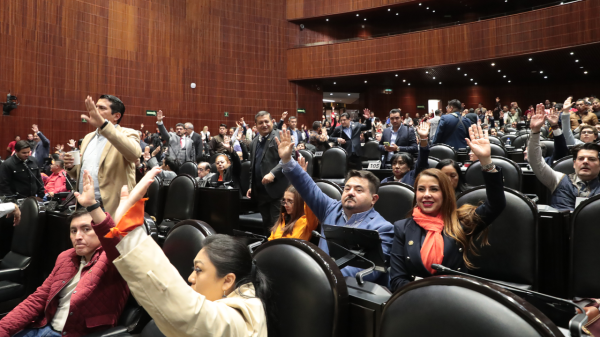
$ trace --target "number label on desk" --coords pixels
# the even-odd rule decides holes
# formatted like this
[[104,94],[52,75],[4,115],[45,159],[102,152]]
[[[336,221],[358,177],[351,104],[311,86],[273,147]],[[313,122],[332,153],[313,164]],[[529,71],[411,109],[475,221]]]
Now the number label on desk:
[[323,153],[323,151],[319,151],[315,152],[315,153],[314,157],[322,157]]
[[368,164],[368,170],[379,170],[381,165],[381,162],[379,161],[369,161]]

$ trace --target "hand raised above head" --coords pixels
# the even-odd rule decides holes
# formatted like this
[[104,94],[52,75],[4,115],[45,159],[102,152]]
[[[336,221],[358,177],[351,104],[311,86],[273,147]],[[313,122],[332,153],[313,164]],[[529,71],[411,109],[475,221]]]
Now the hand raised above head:
[[289,131],[279,131],[279,138],[276,138],[276,142],[278,146],[278,152],[281,159],[284,163],[288,163],[291,158],[293,150],[295,144],[293,140]]
[[95,127],[98,128],[103,125],[103,124],[105,120],[104,119],[99,112],[94,101],[91,96],[87,96],[86,101],[85,99],[85,104],[88,115],[82,114],[81,117],[83,119],[90,124]]
[[472,125],[469,129],[469,133],[470,139],[467,138],[465,139],[472,152],[479,158],[483,165],[482,158],[491,158],[491,148],[488,136],[487,130],[482,130],[481,126],[476,125]]

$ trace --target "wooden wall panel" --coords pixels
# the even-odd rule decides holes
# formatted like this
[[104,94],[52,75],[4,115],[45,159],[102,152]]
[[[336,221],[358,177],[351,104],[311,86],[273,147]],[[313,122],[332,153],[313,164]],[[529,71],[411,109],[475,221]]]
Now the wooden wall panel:
[[288,20],[295,20],[303,18],[307,18],[358,11],[368,9],[384,6],[396,5],[411,2],[416,2],[416,0],[286,0],[286,15]]
[[[256,111],[267,110],[278,116],[285,109],[294,115],[297,104],[309,112],[299,119],[320,119],[322,93],[301,87],[297,94],[297,85],[286,80],[286,51],[289,46],[289,35],[298,29],[285,20],[285,2],[278,0],[65,0],[5,0],[0,15],[0,100],[9,90],[21,100],[21,106],[8,116],[0,116],[0,145],[4,147],[16,134],[24,138],[35,122],[54,145],[65,144],[70,138],[79,139],[92,130],[91,126],[82,123],[79,116],[84,110],[84,100],[88,94],[97,99],[103,92],[121,97],[126,106],[126,112],[122,122],[124,126],[138,129],[143,122],[147,130],[154,130],[155,118],[145,116],[145,110],[163,110],[167,117],[165,121],[168,127],[174,127],[177,122],[193,122],[199,131],[205,124],[214,132],[220,122],[235,125],[234,120],[244,117],[246,121],[252,121]],[[198,85],[194,90],[189,87],[192,81]],[[7,153],[2,149],[0,156],[5,157]],[[223,117],[226,110],[230,117]]]
[[[456,26],[388,37],[318,46],[293,48],[287,51],[287,77],[291,80],[323,78],[421,68],[447,64],[455,64],[525,54],[586,44],[600,41],[600,0],[587,0],[579,2],[493,19]],[[575,23],[572,18],[578,18]]]

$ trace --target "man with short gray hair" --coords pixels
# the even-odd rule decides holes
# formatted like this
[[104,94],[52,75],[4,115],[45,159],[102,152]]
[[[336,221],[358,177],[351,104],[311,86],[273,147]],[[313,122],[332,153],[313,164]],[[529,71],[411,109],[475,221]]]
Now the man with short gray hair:
[[201,161],[203,157],[203,143],[202,138],[199,134],[194,132],[194,127],[192,123],[188,122],[186,122],[184,128],[185,126],[185,132],[187,137],[191,139],[194,146],[195,152],[195,160],[197,163]]

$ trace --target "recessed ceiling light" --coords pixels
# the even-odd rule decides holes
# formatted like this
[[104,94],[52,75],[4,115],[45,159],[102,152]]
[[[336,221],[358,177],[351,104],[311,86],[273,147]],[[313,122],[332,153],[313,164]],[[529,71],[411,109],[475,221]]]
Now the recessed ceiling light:
[[435,10],[431,11],[435,13]]
[[545,76],[543,77],[546,79],[549,77]]
[[439,82],[440,86],[442,83],[443,82]]
[[388,7],[388,11],[391,11],[390,7],[389,9]]
[[495,63],[491,63],[491,66],[495,66]]
[[501,72],[501,70],[498,70],[498,72]]
[[405,78],[403,81],[404,82],[406,82]]
[[465,76],[467,76],[466,72],[464,75]]
[[368,20],[366,19],[368,18],[364,18],[364,21]]
[[585,67],[581,66],[580,69],[583,69]]
[[396,15],[399,15],[399,13],[396,13]]
[[510,79],[508,82],[509,83],[511,83]]
[[544,73],[542,72],[544,71],[540,71],[540,74]]
[[423,5],[421,4],[423,3],[419,3],[419,6]]
[[476,85],[477,85],[477,82],[473,83]]
[[326,19],[326,21],[329,21],[329,19]]
[[333,82],[334,86],[336,83],[337,82]]
[[367,81],[364,81],[364,83],[367,83]]
[[532,58],[529,58],[529,61],[532,61]]
[[433,79],[436,79],[436,77],[433,77]]
[[348,96],[351,96],[351,94],[348,94]]
[[412,84],[408,83],[408,87],[409,86]]
[[570,55],[574,55],[574,52],[571,52]]
[[575,60],[575,62],[579,62],[579,60]]
[[398,77],[398,74],[396,74],[395,77]]
[[504,75],[503,78],[506,78],[506,75]]
[[427,74],[430,72],[426,71],[426,75]]
[[584,74],[588,74],[588,71],[584,71]]
[[429,7],[425,8],[428,10],[429,10]]
[[359,15],[360,14],[356,14],[357,18]]
[[473,79],[470,79],[470,81],[473,81]]
[[457,70],[460,70],[462,68],[458,67]]
[[330,93],[330,95],[333,95],[333,93]]

